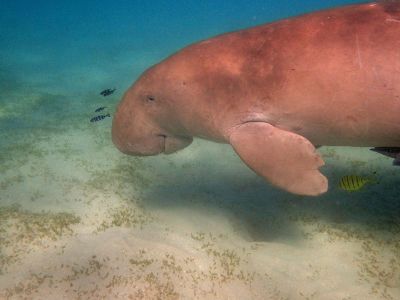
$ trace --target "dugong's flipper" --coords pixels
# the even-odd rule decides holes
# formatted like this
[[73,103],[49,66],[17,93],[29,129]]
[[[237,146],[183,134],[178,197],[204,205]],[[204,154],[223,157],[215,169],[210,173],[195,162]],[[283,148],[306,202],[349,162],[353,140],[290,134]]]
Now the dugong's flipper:
[[327,191],[328,187],[328,181],[318,170],[324,163],[320,156],[315,152],[315,148],[308,140],[301,136],[294,133],[277,128],[267,123],[259,122],[250,122],[237,126],[232,132],[230,136],[230,142],[234,149],[241,158],[250,168],[273,184],[292,193],[304,195],[318,195]]

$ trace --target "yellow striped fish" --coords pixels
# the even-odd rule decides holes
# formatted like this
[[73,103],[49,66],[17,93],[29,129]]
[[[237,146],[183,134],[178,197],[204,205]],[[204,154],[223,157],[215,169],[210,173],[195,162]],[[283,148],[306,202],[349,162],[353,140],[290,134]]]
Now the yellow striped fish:
[[339,187],[344,190],[351,192],[357,191],[361,189],[362,187],[368,183],[374,183],[375,181],[374,179],[367,177],[363,177],[356,175],[345,175],[347,176],[343,176],[340,180]]

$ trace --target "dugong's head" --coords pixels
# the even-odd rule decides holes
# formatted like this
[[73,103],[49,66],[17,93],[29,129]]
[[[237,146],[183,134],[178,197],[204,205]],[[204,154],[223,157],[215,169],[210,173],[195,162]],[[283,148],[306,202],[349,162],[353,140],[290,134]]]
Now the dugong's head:
[[151,68],[141,75],[140,77],[124,95],[122,100],[113,119],[112,132],[112,138],[113,142],[120,151],[127,154],[144,156],[149,155],[155,155],[161,153],[169,154],[188,146],[192,141],[192,137],[188,135],[182,121],[181,114],[179,110],[179,103],[184,103],[185,93],[180,89],[179,72],[169,72],[167,66],[161,64]]

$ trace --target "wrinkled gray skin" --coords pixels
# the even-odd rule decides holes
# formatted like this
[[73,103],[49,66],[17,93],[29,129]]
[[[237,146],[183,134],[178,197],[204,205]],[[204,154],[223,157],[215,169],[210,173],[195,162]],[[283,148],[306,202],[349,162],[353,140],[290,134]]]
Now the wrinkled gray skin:
[[330,145],[400,147],[400,3],[383,4],[369,3],[338,8],[310,14],[218,36],[187,47],[147,70],[124,95],[113,121],[112,138],[118,149],[129,155],[155,155],[161,153],[169,154],[188,146],[195,136],[222,143],[229,143],[248,166],[273,184],[292,193],[307,195],[319,195],[328,189],[327,179],[317,169],[324,164],[312,145]]

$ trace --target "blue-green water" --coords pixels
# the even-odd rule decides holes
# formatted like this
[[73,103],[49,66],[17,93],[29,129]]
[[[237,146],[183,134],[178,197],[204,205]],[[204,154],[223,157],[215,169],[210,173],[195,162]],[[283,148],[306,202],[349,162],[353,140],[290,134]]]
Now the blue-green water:
[[[6,1],[0,4],[0,299],[25,299],[400,299],[400,170],[391,165],[391,160],[365,149],[323,147],[319,150],[326,162],[323,172],[330,180],[330,192],[317,198],[295,196],[274,188],[250,171],[237,157],[229,146],[196,140],[192,146],[174,155],[144,158],[129,157],[117,152],[110,139],[111,118],[91,123],[98,107],[106,106],[105,113],[113,114],[122,94],[145,69],[184,46],[220,33],[243,28],[318,9],[357,2],[353,1],[120,1]],[[338,182],[343,175],[371,176],[375,171],[378,181],[352,193],[338,189]],[[103,97],[98,93],[107,88],[117,88],[111,96]]]

